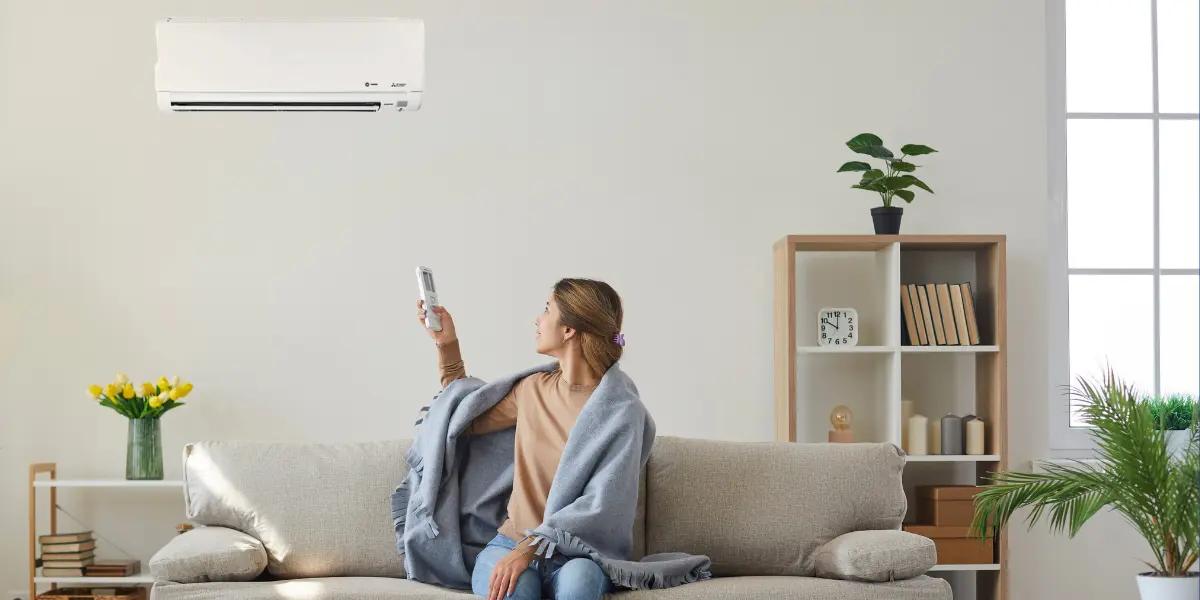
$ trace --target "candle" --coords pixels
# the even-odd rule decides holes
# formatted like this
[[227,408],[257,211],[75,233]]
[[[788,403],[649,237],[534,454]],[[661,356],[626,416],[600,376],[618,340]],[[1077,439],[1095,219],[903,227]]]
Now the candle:
[[975,418],[966,423],[966,454],[971,455],[981,455],[985,453],[985,425],[983,419]]
[[959,416],[952,414],[948,414],[941,418],[941,453],[947,455],[959,455],[963,454],[963,429],[962,420]]
[[930,454],[941,454],[941,441],[940,422],[937,418],[929,421],[928,445]]
[[913,402],[908,400],[901,400],[901,447],[907,451],[909,444],[909,433],[908,428],[909,420],[913,414]]
[[926,430],[928,426],[928,420],[925,416],[918,414],[914,414],[908,420],[906,424],[908,432],[908,446],[904,450],[910,455],[923,455],[927,454],[926,447]]

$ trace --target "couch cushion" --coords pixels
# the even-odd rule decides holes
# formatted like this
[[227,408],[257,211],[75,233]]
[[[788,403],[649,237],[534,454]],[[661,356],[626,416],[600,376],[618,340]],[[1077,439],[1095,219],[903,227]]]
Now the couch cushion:
[[754,599],[787,600],[952,600],[951,586],[945,580],[923,576],[893,583],[871,583],[788,576],[747,576],[743,577],[719,577],[664,589],[628,591],[610,595],[611,600],[735,600]]
[[260,576],[267,564],[267,556],[261,541],[243,532],[221,526],[206,526],[197,528],[176,536],[153,555],[149,562],[149,568],[156,580],[166,580],[182,583],[191,583],[215,581],[248,581]]
[[813,575],[812,551],[825,542],[850,531],[870,529],[899,529],[907,506],[901,481],[904,458],[892,444],[802,444],[779,442],[730,442],[668,437],[659,437],[647,463],[646,554],[679,551],[710,556],[713,575]]
[[878,582],[909,578],[924,574],[936,564],[936,547],[931,539],[905,531],[891,530],[866,530],[846,533],[817,548],[814,552],[814,564],[816,575],[821,577],[861,581]]
[[184,446],[185,504],[188,518],[200,524],[223,526],[243,531],[262,541],[268,555],[268,572],[278,577],[373,576],[404,577],[403,560],[396,550],[395,536],[390,517],[390,495],[407,471],[403,458],[410,440],[335,444],[249,442],[202,442]]
[[404,579],[376,577],[334,577],[328,578],[296,579],[284,581],[224,582],[184,584],[170,584],[156,583],[151,591],[151,600],[389,600],[393,599],[416,600],[466,600],[474,597],[468,590],[454,590]]

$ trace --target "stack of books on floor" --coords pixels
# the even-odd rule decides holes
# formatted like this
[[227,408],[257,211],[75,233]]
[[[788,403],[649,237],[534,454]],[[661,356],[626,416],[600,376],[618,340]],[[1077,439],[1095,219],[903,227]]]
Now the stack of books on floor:
[[41,554],[39,562],[44,577],[126,577],[138,574],[141,561],[120,559],[108,560],[100,560],[95,558],[96,543],[90,530],[77,532],[43,535],[38,538],[41,545]]
[[90,531],[43,535],[38,538],[41,545],[41,557],[42,575],[48,577],[83,577],[85,567],[94,563],[95,542]]
[[936,283],[918,284],[900,284],[901,306],[904,324],[904,344],[913,346],[980,345],[980,337],[970,285],[966,282],[959,284]]

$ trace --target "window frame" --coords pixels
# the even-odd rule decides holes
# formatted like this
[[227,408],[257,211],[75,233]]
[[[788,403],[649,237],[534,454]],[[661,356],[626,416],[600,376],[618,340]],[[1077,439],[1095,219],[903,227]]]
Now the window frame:
[[[1158,16],[1157,0],[1149,0],[1150,24],[1152,105],[1149,113],[1075,113],[1066,111],[1066,31],[1065,0],[1048,0],[1046,7],[1047,95],[1047,166],[1049,218],[1049,236],[1047,301],[1048,311],[1048,374],[1049,447],[1053,450],[1089,450],[1095,448],[1086,427],[1072,427],[1066,387],[1071,384],[1069,292],[1071,275],[1127,274],[1152,275],[1154,336],[1153,335],[1154,391],[1161,389],[1161,279],[1163,275],[1197,274],[1200,269],[1161,268],[1160,213],[1160,123],[1164,120],[1197,120],[1197,113],[1159,113]],[[1126,119],[1149,120],[1152,126],[1153,204],[1152,211],[1153,263],[1151,268],[1070,268],[1068,256],[1067,131],[1068,119]]]

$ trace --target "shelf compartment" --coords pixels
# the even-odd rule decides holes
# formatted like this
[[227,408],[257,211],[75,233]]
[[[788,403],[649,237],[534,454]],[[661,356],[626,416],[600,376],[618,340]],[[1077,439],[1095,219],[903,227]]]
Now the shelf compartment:
[[854,354],[893,353],[897,351],[899,347],[893,346],[851,346],[847,347],[831,346],[798,346],[795,351],[799,354]]
[[992,345],[956,346],[919,346],[901,345],[900,351],[906,353],[992,353],[1000,351],[998,346]]

